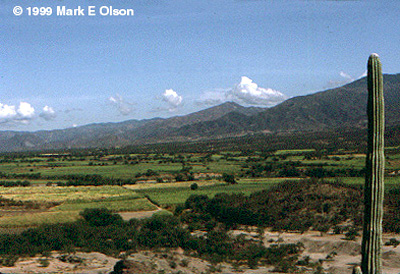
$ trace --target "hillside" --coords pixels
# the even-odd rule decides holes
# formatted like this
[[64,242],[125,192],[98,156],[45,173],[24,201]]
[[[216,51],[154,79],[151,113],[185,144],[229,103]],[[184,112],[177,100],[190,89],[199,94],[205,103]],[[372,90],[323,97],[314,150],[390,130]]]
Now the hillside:
[[[244,107],[235,103],[229,102],[190,114],[166,119],[157,118],[146,120],[131,120],[118,123],[108,123],[92,124],[75,128],[48,131],[26,132],[6,131],[0,132],[0,151],[14,151],[44,149],[80,148],[97,147],[117,147],[135,144],[141,144],[158,143],[174,141],[189,141],[241,136],[256,133],[283,133],[317,131],[327,131],[339,128],[365,128],[366,124],[367,85],[365,77],[344,86],[308,95],[291,98],[274,107],[268,108]],[[400,125],[400,113],[398,109],[400,105],[400,74],[394,75],[384,75],[384,83],[386,118],[387,126]]]

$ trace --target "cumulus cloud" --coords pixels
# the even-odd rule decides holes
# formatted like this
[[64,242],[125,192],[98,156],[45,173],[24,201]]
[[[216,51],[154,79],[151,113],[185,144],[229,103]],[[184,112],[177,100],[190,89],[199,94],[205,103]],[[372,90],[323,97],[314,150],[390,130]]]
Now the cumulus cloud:
[[242,76],[240,83],[236,84],[233,89],[228,92],[228,98],[231,97],[233,101],[237,101],[240,103],[252,105],[257,105],[270,106],[275,105],[283,101],[288,98],[284,94],[276,90],[269,88],[264,88],[260,87],[250,79],[246,76]]
[[173,111],[177,109],[182,103],[183,99],[183,97],[179,95],[172,89],[167,89],[162,95],[162,101],[166,102],[168,105],[168,109],[169,111]]
[[34,116],[35,112],[34,108],[28,103],[26,102],[20,102],[20,103],[19,107],[17,111],[21,118],[22,117],[24,119],[30,119]]
[[30,103],[24,102],[20,102],[18,106],[13,105],[9,105],[0,103],[0,124],[16,125],[21,124],[28,124],[32,121],[37,119],[38,117],[42,118],[48,122],[56,117],[56,113],[52,107],[48,106],[43,107],[42,112],[38,115],[36,115],[35,109]]
[[214,105],[219,104],[226,101],[232,101],[236,102],[240,104],[249,105],[272,106],[277,104],[287,99],[288,97],[282,93],[276,90],[270,88],[266,88],[260,87],[249,78],[243,75],[240,82],[234,85],[234,87],[230,89],[221,89],[207,92],[203,93],[201,101],[198,101],[198,104]]
[[47,106],[43,107],[42,112],[38,115],[42,118],[47,121],[53,120],[56,116],[56,113],[53,108],[46,105]]
[[14,122],[27,123],[34,118],[35,114],[35,110],[29,103],[25,102],[20,102],[18,109],[16,106],[12,106],[0,103],[0,122],[3,123],[12,123]]
[[16,109],[15,111],[15,106],[10,106],[5,104],[1,104],[0,102],[0,118],[3,119],[9,119],[16,116],[17,114]]
[[125,101],[121,95],[117,94],[114,96],[109,97],[109,102],[116,107],[121,114],[125,116],[128,115],[133,112],[133,107],[131,103]]

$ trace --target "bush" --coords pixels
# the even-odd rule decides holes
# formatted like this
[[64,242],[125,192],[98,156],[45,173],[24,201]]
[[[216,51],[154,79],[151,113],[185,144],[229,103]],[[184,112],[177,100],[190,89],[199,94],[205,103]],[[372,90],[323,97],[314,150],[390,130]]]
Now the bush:
[[39,259],[38,260],[40,266],[46,268],[44,267],[48,267],[50,263],[48,259],[46,258],[43,259],[43,258]]
[[6,267],[10,267],[14,266],[17,261],[19,258],[19,256],[10,254],[11,255],[7,255],[1,258],[1,264]]
[[121,216],[117,214],[113,214],[110,210],[103,208],[96,208],[92,209],[86,209],[82,212],[80,214],[84,219],[86,222],[93,226],[100,226],[117,225],[122,223],[123,221]]
[[197,190],[198,188],[198,184],[197,183],[193,183],[193,185],[192,183],[190,187],[191,189],[192,190]]
[[391,238],[387,243],[386,241],[385,246],[389,246],[391,245],[395,248],[400,244],[400,240],[399,242],[396,238]]
[[222,179],[228,184],[237,184],[237,180],[236,182],[234,175],[231,174],[223,173]]
[[139,244],[143,246],[152,248],[159,247],[183,247],[190,237],[188,230],[184,229],[180,226],[179,219],[174,216],[168,216],[162,215],[160,216],[155,216],[149,219],[144,220],[143,225],[138,234],[137,239]]
[[350,227],[348,232],[345,235],[345,240],[355,240],[357,235],[358,237],[359,235],[358,230],[354,227]]

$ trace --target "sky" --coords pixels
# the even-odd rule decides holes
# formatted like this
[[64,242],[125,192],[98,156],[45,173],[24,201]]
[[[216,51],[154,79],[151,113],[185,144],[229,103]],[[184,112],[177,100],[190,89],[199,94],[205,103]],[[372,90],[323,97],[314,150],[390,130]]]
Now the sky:
[[[183,115],[232,100],[244,106],[271,107],[289,98],[337,87],[355,80],[365,75],[368,56],[372,53],[379,53],[383,66],[383,73],[400,74],[399,33],[400,1],[349,1],[293,0],[284,1],[252,0],[62,0],[49,1],[43,0],[0,0],[0,130],[34,131],[75,127],[87,124]],[[122,16],[106,14],[111,10],[118,13],[132,9],[134,15]],[[80,8],[81,15],[66,16],[67,11]],[[93,7],[94,15],[88,16],[89,5]],[[17,6],[22,7],[22,15],[14,15],[20,11]],[[65,14],[57,14],[64,6]]]

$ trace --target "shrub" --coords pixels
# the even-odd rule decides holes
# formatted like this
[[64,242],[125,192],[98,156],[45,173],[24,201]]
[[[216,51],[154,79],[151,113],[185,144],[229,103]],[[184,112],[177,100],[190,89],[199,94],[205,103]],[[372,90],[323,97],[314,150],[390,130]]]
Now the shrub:
[[6,267],[10,267],[14,266],[17,261],[19,258],[19,256],[10,254],[11,255],[7,255],[1,258],[1,264]]
[[237,184],[237,180],[236,182],[234,175],[231,174],[223,173],[222,179],[228,184]]
[[48,267],[50,263],[48,259],[46,258],[42,258],[38,259],[38,261],[40,266],[46,268],[44,267]]
[[198,188],[198,184],[197,183],[193,183],[193,185],[192,183],[190,187],[191,189],[192,190],[197,190]]
[[345,240],[355,240],[357,235],[358,237],[359,235],[358,230],[354,227],[350,227],[348,232],[345,235]]
[[93,226],[103,226],[114,225],[122,223],[123,221],[121,216],[117,214],[113,214],[110,210],[103,208],[96,208],[92,209],[86,209],[82,212],[80,214],[84,219],[86,222]]
[[387,246],[393,245],[391,246],[396,247],[400,244],[400,240],[399,242],[396,238],[392,238],[387,242],[384,244]]

